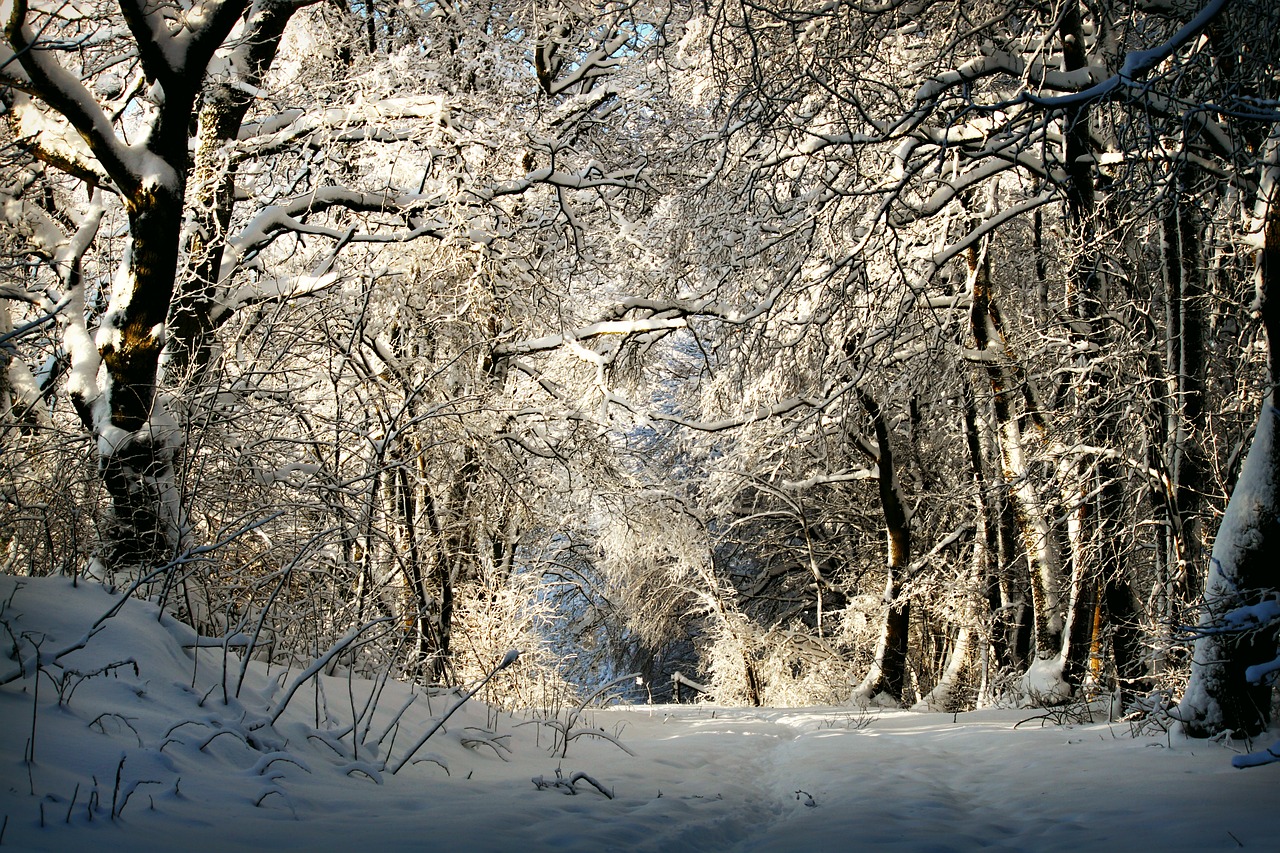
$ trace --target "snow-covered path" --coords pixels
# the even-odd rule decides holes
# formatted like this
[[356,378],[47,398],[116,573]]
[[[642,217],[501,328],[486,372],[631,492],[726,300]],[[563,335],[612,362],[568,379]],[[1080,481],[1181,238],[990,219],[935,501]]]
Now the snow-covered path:
[[[652,842],[637,849],[779,851],[808,850],[1053,850],[1114,849],[1121,843],[1159,850],[1238,849],[1237,840],[1248,847],[1280,849],[1278,773],[1267,779],[1230,768],[1224,748],[1174,737],[1130,738],[1128,725],[1102,723],[1068,728],[1013,725],[1032,711],[986,711],[957,715],[885,712],[860,731],[849,728],[846,709],[772,710],[667,708],[655,711],[656,723],[643,710],[600,714],[601,718],[631,717],[629,745],[642,745],[635,760],[610,762],[620,791],[627,785],[660,784],[664,800],[677,798],[679,806],[667,805],[663,814],[674,824],[668,833],[658,821]],[[622,794],[614,808],[626,808]],[[659,810],[658,800],[644,807]]]
[[[694,706],[626,707],[586,712],[575,731],[600,731],[627,747],[587,734],[572,741],[564,758],[551,751],[552,730],[531,714],[495,714],[476,702],[463,707],[399,775],[387,771],[432,724],[449,700],[415,695],[408,686],[391,682],[363,717],[371,682],[333,677],[307,683],[273,725],[263,725],[294,673],[251,666],[240,699],[221,700],[222,673],[238,674],[238,663],[215,648],[192,652],[190,630],[158,620],[154,606],[131,601],[80,649],[53,661],[54,652],[72,645],[115,600],[101,589],[57,579],[0,579],[0,634],[15,651],[0,662],[0,744],[0,850],[97,851],[375,850],[379,851],[881,851],[1280,850],[1280,765],[1233,770],[1228,747],[1160,733],[1133,738],[1126,723],[1013,726],[1035,711],[989,710],[953,715],[887,711],[865,715],[847,708],[753,709]],[[558,768],[566,777],[584,771],[615,794],[612,800],[582,782],[574,795],[533,785],[535,776],[554,781]],[[30,671],[41,648],[38,696]],[[344,731],[362,718],[360,744]]]

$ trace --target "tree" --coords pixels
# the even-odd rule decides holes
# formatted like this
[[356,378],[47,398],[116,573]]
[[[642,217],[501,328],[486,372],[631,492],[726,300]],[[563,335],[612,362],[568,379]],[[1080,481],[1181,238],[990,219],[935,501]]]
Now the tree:
[[[305,656],[354,622],[392,616],[401,629],[360,652],[430,682],[458,681],[506,623],[546,635],[543,659],[581,639],[602,671],[621,672],[624,659],[654,673],[693,653],[721,697],[761,703],[843,699],[849,688],[949,706],[1014,692],[1051,701],[1111,681],[1126,700],[1183,664],[1173,643],[1199,590],[1210,598],[1185,709],[1189,727],[1256,729],[1232,709],[1261,705],[1271,623],[1258,616],[1271,581],[1240,548],[1252,541],[1237,509],[1266,482],[1263,437],[1240,471],[1257,406],[1270,392],[1259,334],[1268,327],[1276,40],[1274,7],[1260,0],[1184,2],[784,4],[314,4],[289,0],[148,6],[127,0],[95,9],[13,4],[3,51],[8,152],[0,185],[6,266],[0,297],[8,502],[18,509],[1,530],[15,563],[66,570],[94,525],[97,490],[77,481],[70,427],[78,424],[110,506],[95,555],[103,576],[161,579],[196,622],[271,636],[280,657]],[[1209,520],[1237,492],[1213,561],[1203,559]],[[560,630],[521,615],[554,603],[565,609]],[[1245,291],[1258,291],[1262,327],[1249,319]]]
[[1280,175],[1280,134],[1273,130],[1268,138],[1256,212],[1261,244],[1256,257],[1257,308],[1266,334],[1269,379],[1252,444],[1215,539],[1205,590],[1205,603],[1196,633],[1190,681],[1176,712],[1189,734],[1202,737],[1228,732],[1252,737],[1266,730],[1271,720],[1271,698],[1280,633],[1274,615],[1266,616],[1267,604],[1273,604],[1280,579],[1273,553],[1280,536],[1280,451],[1275,432],[1280,415],[1280,256],[1280,208],[1276,182]]
[[[71,363],[69,393],[81,420],[96,442],[103,481],[113,502],[113,525],[102,555],[108,565],[126,567],[154,566],[174,555],[182,521],[172,495],[172,453],[165,439],[167,424],[155,407],[157,380],[171,304],[175,295],[188,168],[188,137],[206,69],[248,5],[235,0],[204,4],[199,15],[179,17],[169,6],[151,10],[132,2],[121,3],[119,12],[133,39],[124,48],[142,68],[136,90],[123,94],[122,111],[131,119],[128,137],[113,118],[116,106],[106,107],[82,80],[85,70],[67,66],[78,57],[76,33],[95,22],[75,16],[64,26],[56,9],[15,1],[6,24],[6,105],[16,138],[34,157],[83,181],[91,195],[90,213],[73,233],[64,236],[49,217],[39,217],[25,203],[19,216],[43,225],[37,239],[59,275],[58,289],[49,298],[61,324]],[[79,267],[106,209],[106,194],[119,201],[127,216],[130,235],[107,303],[93,331],[85,314],[85,285]]]
[[[7,192],[6,218],[42,264],[6,295],[46,309],[64,325],[48,344],[71,353],[71,391],[103,455],[102,474],[117,507],[97,557],[107,573],[187,581],[190,617],[232,630],[299,605],[323,615],[306,629],[327,632],[371,609],[397,612],[412,637],[409,668],[433,680],[452,680],[454,614],[471,598],[496,600],[524,538],[555,522],[530,511],[586,460],[608,424],[599,415],[604,373],[712,306],[664,297],[641,262],[651,210],[646,172],[661,164],[658,69],[648,58],[665,25],[664,12],[610,4],[549,10],[521,3],[440,11],[410,6],[389,10],[267,2],[211,5],[193,28],[178,7],[120,9],[110,45],[80,38],[90,19],[63,19],[53,7],[18,5],[10,29],[10,124],[33,165],[43,156],[68,177],[31,165]],[[97,226],[112,221],[124,172],[166,165],[157,201],[143,200],[129,251]],[[145,325],[147,347],[129,346],[131,371],[95,372],[113,327],[129,310],[134,333]],[[134,289],[97,306],[100,280],[80,275],[80,260],[114,253]],[[133,400],[125,415],[103,415],[92,401]],[[72,193],[87,184],[95,195],[87,216]],[[300,623],[283,617],[277,638],[285,641]],[[140,82],[130,89],[119,78],[135,68]],[[68,131],[77,126],[88,131],[88,149]],[[314,583],[285,580],[297,569]]]

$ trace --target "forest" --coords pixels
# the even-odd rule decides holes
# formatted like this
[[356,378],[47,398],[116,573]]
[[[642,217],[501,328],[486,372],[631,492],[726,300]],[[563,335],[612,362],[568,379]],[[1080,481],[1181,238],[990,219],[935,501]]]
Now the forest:
[[726,706],[904,706],[950,711],[1112,694],[1126,713],[1172,717],[1192,736],[1259,735],[1272,721],[1280,615],[1280,3],[1251,0],[4,0],[0,77],[0,574],[96,581],[154,604],[247,659],[449,687],[488,681],[488,701],[510,708],[574,702],[621,678],[643,702],[707,696]]

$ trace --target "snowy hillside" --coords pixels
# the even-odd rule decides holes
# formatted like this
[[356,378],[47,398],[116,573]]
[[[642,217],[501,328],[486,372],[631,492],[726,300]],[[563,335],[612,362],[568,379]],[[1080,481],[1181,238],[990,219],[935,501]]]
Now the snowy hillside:
[[91,584],[3,577],[0,581],[5,658],[0,664],[1,847],[6,850],[444,850],[1063,850],[1280,850],[1280,765],[1233,770],[1228,747],[1161,733],[1131,738],[1129,724],[1101,722],[1065,727],[1035,721],[1013,728],[1037,711],[997,710],[951,715],[830,708],[793,710],[665,706],[589,710],[574,720],[571,708],[505,715],[468,702],[396,772],[392,772],[452,704],[453,696],[426,696],[405,685],[328,677],[299,680],[300,672],[250,665],[237,698],[240,662],[221,648],[199,648],[190,630],[160,618],[150,604],[131,600],[94,632],[91,626],[120,600]]

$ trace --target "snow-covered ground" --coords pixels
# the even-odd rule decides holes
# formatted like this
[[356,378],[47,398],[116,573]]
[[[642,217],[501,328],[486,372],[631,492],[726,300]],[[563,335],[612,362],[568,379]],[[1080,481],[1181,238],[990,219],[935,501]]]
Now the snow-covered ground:
[[[465,704],[396,774],[391,771],[452,703],[450,696],[420,696],[394,721],[414,693],[405,685],[373,682],[323,677],[320,715],[314,678],[305,682],[279,714],[281,699],[300,672],[250,666],[239,698],[223,699],[223,673],[233,695],[240,663],[219,648],[193,649],[196,637],[143,602],[130,601],[78,650],[68,652],[118,600],[98,587],[65,580],[0,578],[0,682],[0,769],[0,850],[88,851],[107,850],[645,851],[1006,850],[1280,850],[1280,764],[1233,770],[1230,747],[1158,732],[1133,738],[1126,722],[1042,726],[1031,710],[990,710],[955,715],[837,708],[775,709],[662,706],[589,710],[574,722],[566,756],[555,726],[538,721],[539,713],[498,714],[476,702]],[[585,772],[572,790],[555,786],[558,772],[566,780]]]

